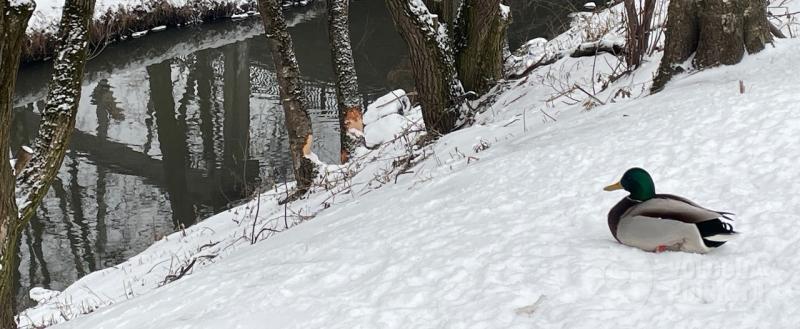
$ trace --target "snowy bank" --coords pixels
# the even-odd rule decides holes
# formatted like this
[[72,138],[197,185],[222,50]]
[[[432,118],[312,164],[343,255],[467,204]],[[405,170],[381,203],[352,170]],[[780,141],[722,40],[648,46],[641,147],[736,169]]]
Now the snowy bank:
[[[800,98],[794,89],[800,80],[793,68],[800,42],[791,39],[735,65],[677,78],[663,93],[583,111],[580,104],[549,109],[555,123],[530,105],[544,101],[535,84],[522,83],[499,97],[497,106],[479,118],[484,123],[446,136],[431,147],[431,155],[411,172],[364,196],[361,173],[355,177],[353,192],[321,200],[320,193],[289,210],[289,214],[316,216],[312,220],[251,246],[246,241],[255,217],[257,230],[272,217],[282,218],[283,209],[274,205],[274,193],[262,196],[260,214],[256,202],[209,219],[193,228],[171,235],[127,263],[92,274],[40,306],[22,314],[23,319],[58,310],[91,300],[113,304],[63,324],[60,328],[221,328],[234,324],[243,328],[451,328],[468,327],[499,328],[738,327],[789,328],[800,321],[795,302],[800,293],[790,288],[800,283],[795,273],[800,264],[796,257],[798,196],[800,150],[792,145],[800,132],[800,116],[793,110]],[[660,191],[680,193],[715,208],[736,211],[742,237],[711,254],[647,253],[615,243],[608,230],[604,215],[621,196],[599,190],[630,166],[643,166],[653,172]],[[156,290],[168,273],[181,273],[191,259],[198,259],[193,272]],[[747,82],[747,93],[739,94],[738,80]]]
[[[145,36],[149,31],[157,32],[170,27],[179,27],[224,19],[240,20],[248,17],[257,16],[257,0],[96,0],[94,18],[90,28],[90,41],[96,50],[101,50],[104,43]],[[52,55],[57,38],[58,26],[64,2],[63,0],[39,0],[26,31],[27,41],[23,50],[23,61],[33,61],[45,59]],[[314,1],[284,0],[285,7],[310,5]]]
[[[61,292],[33,290],[39,305],[20,313],[21,328],[61,323],[58,328],[499,328],[732,328],[790,328],[800,322],[796,273],[800,260],[793,256],[798,237],[800,150],[794,144],[800,133],[800,115],[794,110],[800,99],[795,61],[800,41],[788,38],[736,65],[676,76],[660,94],[646,95],[661,54],[647,57],[641,69],[612,80],[619,59],[609,54],[580,58],[564,57],[517,80],[504,82],[491,96],[494,104],[476,117],[476,125],[447,135],[429,146],[414,146],[422,129],[419,108],[409,110],[402,91],[374,103],[365,117],[368,140],[382,147],[359,155],[351,165],[326,167],[313,194],[285,208],[275,202],[285,195],[286,186],[276,186],[251,202],[170,235],[123,264],[88,275]],[[740,237],[710,254],[648,253],[618,244],[607,230],[606,213],[623,195],[600,191],[633,165],[649,169],[659,191],[684,195],[712,208],[736,212]],[[557,52],[592,40],[576,38]]]

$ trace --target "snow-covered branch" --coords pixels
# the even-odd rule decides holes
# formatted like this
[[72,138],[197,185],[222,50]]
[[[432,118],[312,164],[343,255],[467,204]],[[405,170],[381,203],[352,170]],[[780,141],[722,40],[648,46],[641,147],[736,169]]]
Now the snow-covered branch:
[[64,158],[70,137],[74,129],[81,92],[81,85],[87,53],[88,37],[88,24],[92,17],[93,0],[66,0],[60,28],[61,40],[54,62],[52,78],[45,106],[35,142],[33,155],[29,163],[22,171],[17,173],[16,198],[20,218],[23,222],[32,216],[38,203],[43,199]]

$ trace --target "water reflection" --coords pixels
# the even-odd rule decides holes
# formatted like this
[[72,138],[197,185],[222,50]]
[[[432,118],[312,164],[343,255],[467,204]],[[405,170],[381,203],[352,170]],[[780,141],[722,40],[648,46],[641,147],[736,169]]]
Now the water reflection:
[[[224,209],[251,193],[254,187],[283,180],[292,173],[275,75],[260,20],[240,21],[165,32],[111,46],[88,64],[76,127],[65,162],[40,208],[21,238],[17,278],[19,307],[28,306],[27,291],[37,285],[60,290],[87,273],[117,264],[138,253],[163,236]],[[287,13],[311,105],[315,137],[314,151],[324,160],[334,162],[339,158],[338,123],[328,43],[324,1],[310,7]],[[392,25],[383,1],[357,1],[352,4],[352,39],[362,93],[368,101],[395,87],[413,88],[404,45]],[[16,146],[30,142],[35,135],[49,77],[49,64],[24,67],[19,75],[12,144]],[[514,26],[528,26],[516,19]]]

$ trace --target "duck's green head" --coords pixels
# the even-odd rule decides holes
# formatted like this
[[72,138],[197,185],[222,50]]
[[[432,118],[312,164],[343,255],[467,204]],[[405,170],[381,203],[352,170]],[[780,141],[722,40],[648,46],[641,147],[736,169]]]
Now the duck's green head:
[[654,183],[648,172],[640,168],[632,168],[626,171],[619,182],[608,186],[603,189],[606,191],[612,191],[622,189],[630,192],[630,198],[639,201],[647,201],[655,196],[655,190]]

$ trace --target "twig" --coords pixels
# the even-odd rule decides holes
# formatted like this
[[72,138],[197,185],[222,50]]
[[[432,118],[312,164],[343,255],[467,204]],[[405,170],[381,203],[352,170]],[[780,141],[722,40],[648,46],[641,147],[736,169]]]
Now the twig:
[[251,244],[255,244],[257,242],[255,232],[256,225],[258,221],[258,218],[260,210],[260,206],[261,202],[260,203],[261,197],[261,193],[260,194],[257,190],[257,200],[256,211],[255,216],[253,220],[252,231],[251,230],[252,237]]
[[541,114],[542,113],[546,116],[554,121],[554,122],[558,120],[557,119],[553,117],[544,111],[544,109],[540,109]]
[[576,88],[584,93],[601,104],[601,105],[605,105],[605,103],[604,102],[593,95],[585,90],[577,84],[575,84],[575,86]]

